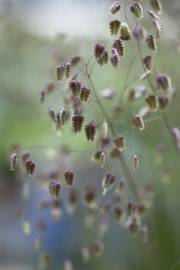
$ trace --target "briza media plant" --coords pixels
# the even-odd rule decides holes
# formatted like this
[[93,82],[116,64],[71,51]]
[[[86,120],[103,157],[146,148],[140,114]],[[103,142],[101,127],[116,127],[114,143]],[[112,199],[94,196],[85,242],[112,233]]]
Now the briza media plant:
[[[49,83],[41,92],[41,103],[46,102],[50,94],[53,94],[55,90],[61,91],[61,106],[58,110],[54,109],[52,103],[46,115],[52,123],[54,130],[60,132],[62,137],[64,136],[64,128],[68,129],[72,139],[82,133],[87,143],[87,151],[89,155],[89,163],[95,163],[101,174],[101,191],[90,182],[81,189],[77,183],[76,172],[70,167],[67,161],[73,150],[63,145],[57,149],[56,158],[56,167],[49,171],[38,170],[37,162],[35,162],[30,152],[25,152],[19,147],[13,148],[10,154],[10,167],[13,172],[18,165],[19,170],[45,184],[50,196],[47,200],[41,201],[39,207],[43,209],[51,209],[52,218],[57,222],[61,219],[64,211],[71,215],[76,215],[76,211],[79,201],[85,210],[85,225],[97,227],[97,237],[90,243],[84,243],[79,252],[83,262],[88,263],[91,258],[101,256],[105,248],[104,241],[104,236],[112,222],[115,222],[127,230],[130,234],[148,242],[148,223],[146,217],[154,201],[149,201],[151,189],[144,183],[137,182],[137,172],[144,162],[141,155],[135,151],[129,151],[131,143],[129,139],[134,129],[138,135],[145,133],[149,120],[153,125],[153,119],[160,121],[165,127],[176,159],[180,161],[180,129],[171,125],[167,117],[167,109],[173,102],[176,92],[172,84],[170,76],[157,70],[155,63],[159,50],[158,46],[160,42],[161,34],[163,27],[161,22],[162,6],[160,0],[150,0],[144,5],[142,1],[134,0],[114,2],[109,9],[110,22],[107,26],[109,34],[104,42],[96,42],[88,61],[79,55],[70,57],[66,62],[60,63],[55,68],[54,82]],[[133,68],[136,69],[133,64],[136,59],[142,72],[129,83],[129,74],[124,78],[125,86],[120,92],[120,98],[112,89],[105,89],[100,94],[93,80],[92,76],[95,65],[102,71],[102,81],[105,76],[103,66],[107,66],[115,72],[121,72],[122,65],[129,67],[129,73],[133,73]],[[157,145],[155,166],[162,165],[162,172],[166,171],[163,167],[164,146]],[[51,257],[47,252],[40,257],[41,264],[47,267],[51,262]],[[76,269],[70,258],[64,260],[63,266],[65,270]],[[39,237],[36,243],[37,249],[44,251],[43,238]],[[46,221],[38,222],[38,228],[43,234],[46,229]],[[26,235],[31,229],[31,224],[26,222],[22,227]],[[120,131],[123,125],[128,127],[129,136]],[[133,112],[133,106],[137,101],[140,106],[137,112]],[[133,47],[133,61],[129,61],[129,56]],[[61,195],[67,191],[67,200],[63,201],[64,196]],[[106,104],[107,99],[111,103],[111,107]],[[96,110],[92,110],[92,104],[96,106]],[[98,187],[100,179],[95,179]],[[101,116],[95,113],[100,110]],[[152,128],[148,126],[150,133]],[[66,205],[65,210],[62,205]],[[117,98],[113,99],[115,94]],[[102,220],[106,220],[105,224]]]

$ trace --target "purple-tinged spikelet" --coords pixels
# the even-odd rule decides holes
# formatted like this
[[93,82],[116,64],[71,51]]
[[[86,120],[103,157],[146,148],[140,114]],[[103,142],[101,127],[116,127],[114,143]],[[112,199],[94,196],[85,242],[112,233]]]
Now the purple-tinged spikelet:
[[51,180],[49,183],[49,191],[51,195],[58,197],[61,189],[61,187],[60,183],[59,183],[55,180]]
[[147,70],[151,70],[153,65],[153,59],[151,55],[148,55],[143,58],[143,63]]
[[156,82],[157,80],[157,87],[162,89],[166,91],[169,90],[170,90],[171,86],[171,80],[169,76],[165,74],[159,74],[157,77]]
[[114,67],[117,67],[120,62],[120,57],[118,52],[116,48],[112,48],[112,51],[111,62]]
[[111,7],[110,10],[112,14],[115,14],[120,11],[121,7],[120,3],[118,2],[114,2]]
[[143,8],[140,2],[135,1],[131,3],[130,7],[130,11],[134,14],[136,18],[141,19],[143,16]]
[[73,95],[78,96],[80,94],[81,86],[82,86],[81,82],[76,80],[73,80],[69,82],[69,87],[72,92]]
[[113,48],[115,48],[118,52],[120,56],[126,55],[125,54],[125,49],[124,42],[120,39],[116,40],[115,40],[113,44]]

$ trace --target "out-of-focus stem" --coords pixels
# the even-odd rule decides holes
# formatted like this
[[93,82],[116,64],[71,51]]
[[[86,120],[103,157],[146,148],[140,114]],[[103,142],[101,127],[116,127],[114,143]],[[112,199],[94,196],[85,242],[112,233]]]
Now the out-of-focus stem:
[[[139,196],[138,191],[135,184],[134,179],[132,175],[129,170],[128,165],[127,167],[126,161],[123,155],[124,154],[121,154],[120,159],[122,168],[124,175],[128,176],[126,178],[126,179],[128,186],[131,188],[134,195],[137,201],[139,200]],[[85,66],[86,70],[87,77],[92,89],[98,104],[103,116],[108,120],[110,120],[110,119],[99,98],[97,93],[93,82],[88,71],[87,65]],[[116,133],[112,123],[110,122],[112,121],[108,121],[110,129],[114,137],[115,135],[116,137]]]

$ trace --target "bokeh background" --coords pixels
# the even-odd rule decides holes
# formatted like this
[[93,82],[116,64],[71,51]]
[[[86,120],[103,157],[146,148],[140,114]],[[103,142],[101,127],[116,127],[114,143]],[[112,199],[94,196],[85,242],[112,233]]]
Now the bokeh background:
[[[180,189],[180,165],[163,126],[157,121],[150,122],[149,127],[143,138],[137,136],[132,142],[132,147],[142,155],[144,162],[140,172],[143,177],[143,182],[152,181],[156,188],[153,197],[154,205],[148,216],[148,220],[150,231],[150,239],[147,244],[131,237],[122,229],[113,224],[105,239],[105,252],[102,257],[92,261],[87,265],[82,265],[78,249],[83,243],[95,237],[96,232],[93,228],[89,229],[83,226],[83,209],[79,208],[73,217],[65,215],[57,225],[50,221],[50,213],[40,211],[37,206],[38,202],[47,196],[47,189],[39,186],[37,182],[29,179],[24,180],[21,175],[14,175],[9,169],[9,154],[12,144],[19,144],[26,151],[32,151],[40,163],[40,168],[47,158],[54,153],[53,149],[65,143],[75,149],[72,155],[69,159],[69,163],[76,168],[79,178],[86,182],[99,177],[98,169],[86,162],[86,154],[83,150],[89,147],[84,139],[80,136],[72,137],[71,133],[67,130],[64,137],[56,133],[53,129],[47,113],[49,106],[58,107],[61,102],[61,95],[57,93],[50,95],[45,103],[40,103],[40,92],[48,83],[54,80],[54,68],[58,62],[64,61],[74,54],[82,54],[86,60],[91,56],[94,42],[107,39],[108,33],[107,25],[109,18],[108,10],[112,1],[104,0],[92,0],[88,1],[80,0],[11,0],[0,1],[0,269],[16,270],[37,269],[38,256],[34,246],[34,242],[38,235],[34,225],[42,218],[48,221],[48,228],[44,235],[45,247],[44,252],[48,251],[54,257],[50,269],[63,269],[62,266],[64,258],[71,258],[75,263],[75,269],[134,270],[139,269],[148,270],[180,270],[180,236],[179,223],[180,203],[179,199]],[[168,118],[172,126],[180,126],[180,100],[179,93],[180,75],[179,71],[180,53],[179,27],[180,19],[180,0],[162,1],[164,8],[163,22],[164,26],[163,40],[160,44],[160,52],[157,57],[156,62],[158,69],[169,74],[172,78],[173,84],[177,92],[173,105],[168,111]],[[128,66],[121,66],[121,70],[116,72],[108,67],[102,71],[95,66],[92,77],[99,91],[111,87],[121,90],[128,70]],[[159,143],[164,143],[166,147],[166,161],[171,169],[171,175],[163,178],[158,169],[154,167],[154,154]],[[32,233],[28,236],[24,235],[22,229],[22,220],[32,223]],[[139,105],[127,105],[127,110],[136,111]],[[137,74],[141,69],[137,60],[134,65]],[[128,130],[124,130],[131,141],[132,133]],[[22,218],[17,218],[19,211],[23,212]],[[132,70],[132,77],[137,76]],[[131,60],[133,52],[129,56]],[[108,101],[106,105],[110,109]],[[49,167],[54,165],[48,163]],[[93,104],[91,110],[94,110]]]

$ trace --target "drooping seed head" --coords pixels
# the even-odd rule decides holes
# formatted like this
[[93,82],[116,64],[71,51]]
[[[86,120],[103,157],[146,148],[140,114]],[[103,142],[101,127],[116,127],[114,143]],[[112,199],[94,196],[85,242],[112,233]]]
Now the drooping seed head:
[[116,177],[115,176],[112,172],[108,172],[104,177],[102,182],[103,194],[104,195],[111,189],[115,182]]
[[115,206],[113,209],[113,215],[114,219],[118,222],[121,220],[123,212],[122,211],[121,207],[119,206]]
[[85,87],[81,87],[80,98],[81,101],[87,102],[91,94],[91,90]]
[[66,62],[65,68],[65,72],[66,78],[69,78],[70,77],[71,65],[69,62],[67,64]]
[[55,124],[56,121],[56,115],[53,109],[51,107],[48,111],[49,115],[51,119]]
[[125,54],[125,49],[124,42],[120,39],[116,40],[115,40],[113,44],[113,48],[115,48],[118,52],[120,56],[126,55]]
[[150,0],[150,3],[154,11],[160,14],[162,13],[162,6],[160,0]]
[[17,161],[17,154],[15,153],[11,153],[10,156],[10,171],[14,171],[16,169]]
[[125,41],[132,39],[131,38],[131,31],[127,23],[122,23],[120,29],[120,39],[124,40]]
[[72,93],[74,96],[78,96],[80,94],[81,86],[82,86],[81,82],[76,80],[73,80],[69,82],[69,87],[72,92]]
[[167,107],[170,101],[170,98],[167,96],[159,96],[158,99],[158,105],[161,111],[165,110]]
[[133,2],[132,2],[130,6],[130,10],[134,15],[136,18],[141,19],[143,16],[143,8],[140,2],[135,2],[137,1]]
[[138,156],[134,154],[132,158],[132,164],[133,170],[136,170],[138,168],[139,162],[139,157]]
[[95,45],[94,52],[95,58],[98,59],[102,57],[105,51],[105,46],[102,44],[98,43]]
[[143,63],[147,70],[151,70],[153,65],[153,59],[151,55],[148,55],[143,58]]
[[90,123],[85,126],[85,134],[88,141],[90,141],[88,140],[94,141],[94,140],[96,133],[96,126],[95,122],[91,121]]
[[25,166],[26,164],[26,171],[28,175],[32,176],[33,175],[36,168],[36,164],[31,160],[27,160]]
[[68,208],[70,213],[72,213],[76,207],[76,206],[78,202],[79,196],[79,192],[75,189],[71,188],[68,194]]
[[147,97],[145,101],[146,101],[149,106],[151,110],[156,111],[158,108],[158,100],[157,96],[153,95],[151,95]]
[[57,113],[56,114],[56,118],[55,122],[56,126],[56,129],[60,129],[61,127],[61,117],[59,112]]
[[151,34],[147,36],[146,41],[147,44],[149,48],[155,52],[157,51],[157,46],[155,38],[154,39],[153,34],[152,36]]
[[119,2],[114,2],[110,8],[111,13],[114,14],[115,14],[120,11],[121,7],[121,6]]
[[59,65],[57,66],[55,71],[57,80],[60,81],[62,80],[65,72],[66,67],[64,66],[66,65]]
[[114,143],[119,150],[122,151],[125,149],[125,142],[126,142],[123,136],[120,135],[118,136],[113,139]]
[[106,50],[103,55],[99,58],[97,60],[98,64],[103,65],[108,63],[109,57],[108,53]]
[[112,48],[112,51],[111,62],[114,67],[117,67],[120,62],[120,60],[121,60],[118,52],[116,48]]
[[74,116],[73,114],[72,121],[73,131],[76,133],[81,131],[82,129],[83,124],[84,120],[84,117],[82,115],[76,114]]
[[68,186],[72,187],[74,183],[74,173],[71,171],[65,171],[64,175],[65,181]]
[[117,35],[120,28],[121,22],[118,20],[112,20],[114,21],[110,21],[109,26],[111,35]]
[[139,114],[135,114],[133,117],[133,122],[138,129],[139,127],[139,131],[140,129],[141,131],[145,129],[145,127],[143,119]]
[[55,180],[51,180],[49,183],[49,193],[54,196],[58,197],[60,193],[61,187],[60,183],[59,183]]
[[165,74],[159,74],[157,77],[156,81],[157,83],[157,88],[159,88],[165,90],[165,91],[170,90],[171,86],[171,80],[169,76]]
[[90,187],[87,187],[85,191],[84,197],[84,201],[86,205],[87,206],[92,209],[96,208],[96,195],[94,189]]
[[67,109],[63,108],[60,110],[60,119],[61,125],[64,125],[67,120],[68,120],[69,116],[69,111],[68,113]]

